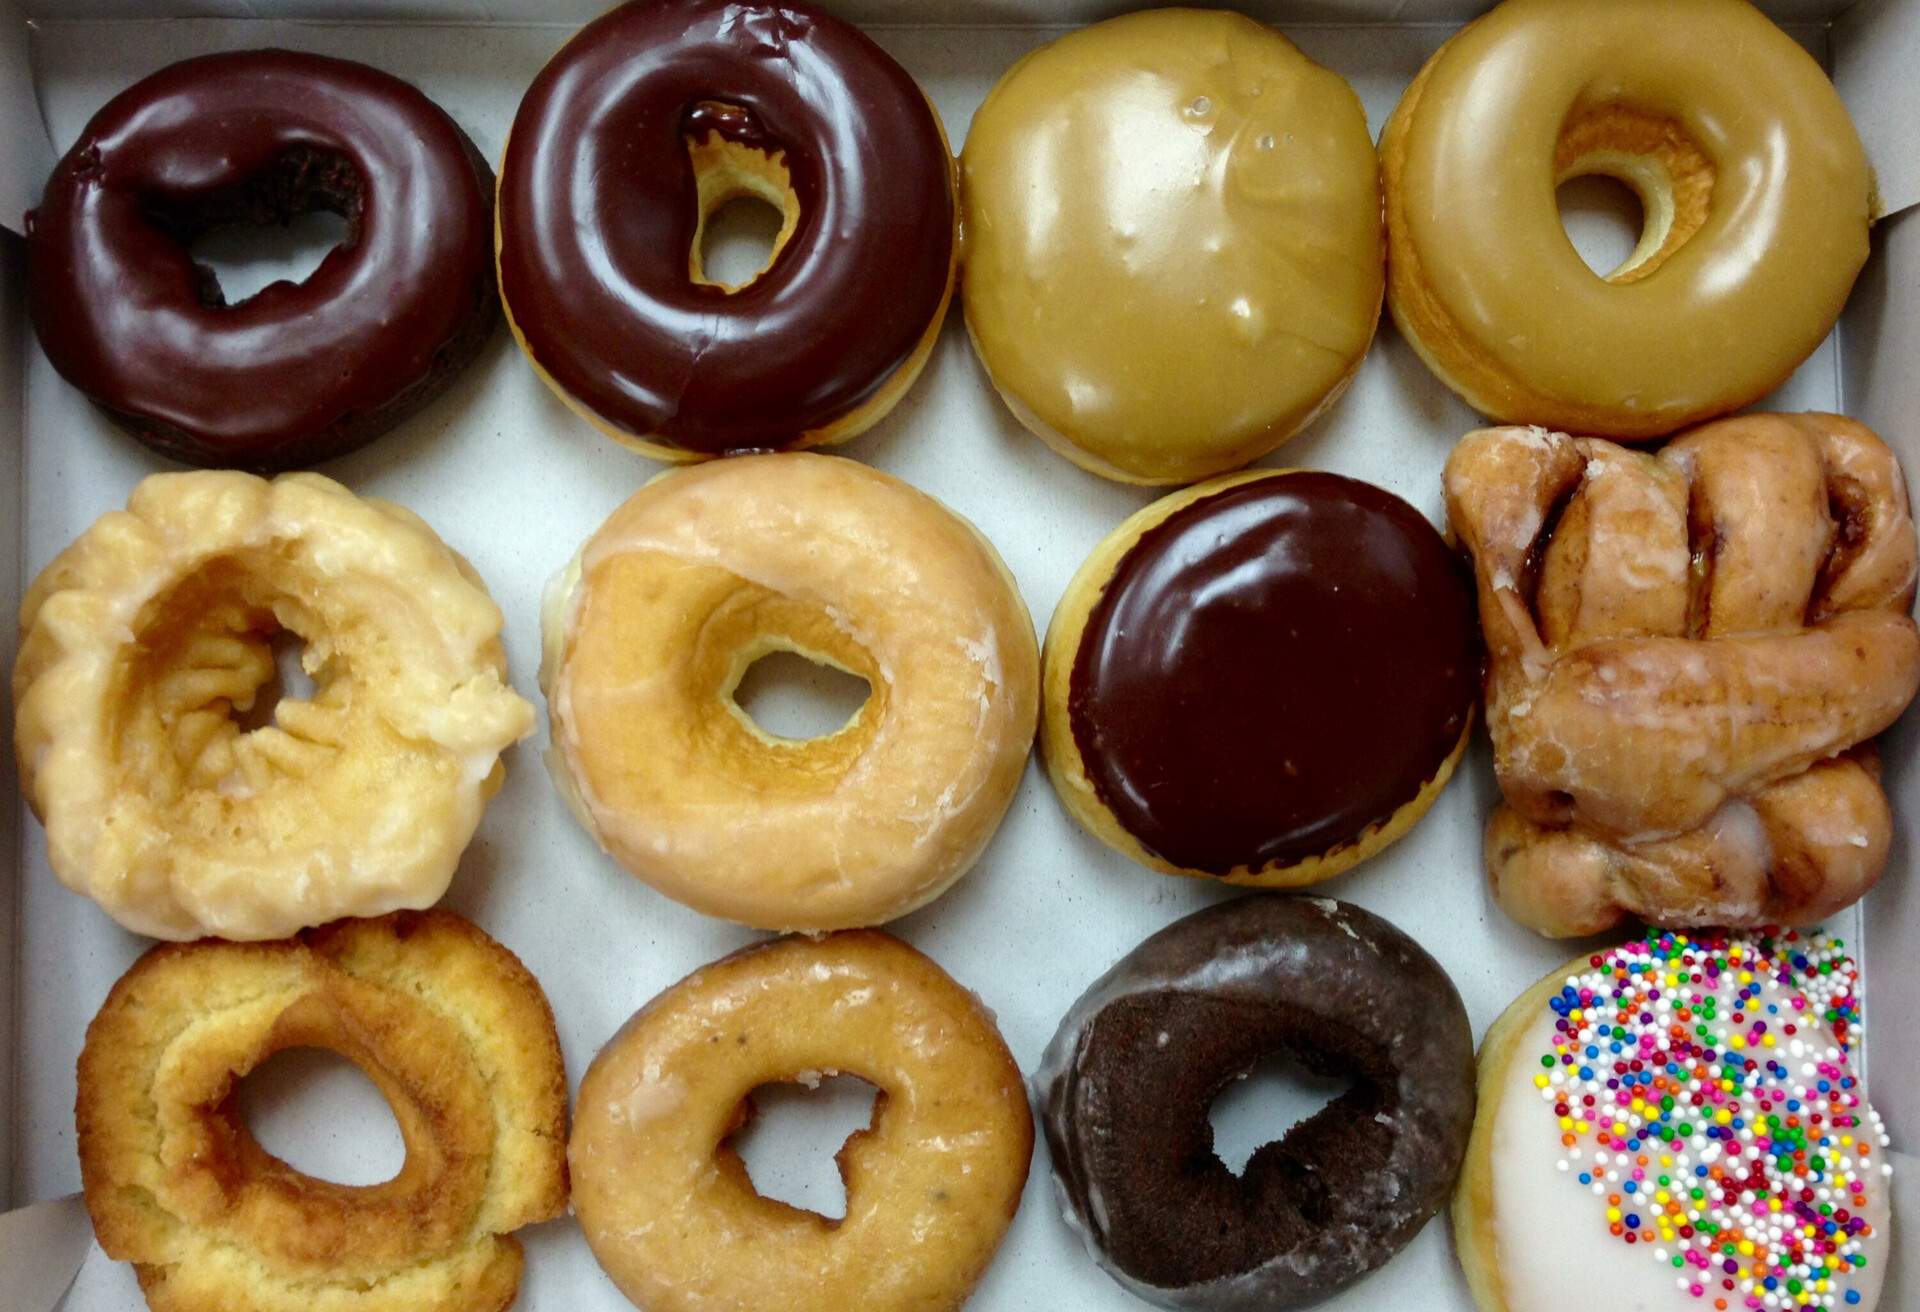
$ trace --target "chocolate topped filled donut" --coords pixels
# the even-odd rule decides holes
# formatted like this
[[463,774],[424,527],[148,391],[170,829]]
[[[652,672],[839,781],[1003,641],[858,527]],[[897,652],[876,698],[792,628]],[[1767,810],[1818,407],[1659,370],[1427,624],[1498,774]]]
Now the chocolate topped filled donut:
[[1392,842],[1432,804],[1464,746],[1481,673],[1470,586],[1462,563],[1418,511],[1382,489],[1338,475],[1311,471],[1261,471],[1214,481],[1164,499],[1122,524],[1081,567],[1054,616],[1047,642],[1045,748],[1055,788],[1078,819],[1111,846],[1163,872],[1212,875],[1250,883],[1300,885],[1335,874]]
[[[1449,1195],[1466,1150],[1474,1113],[1474,1059],[1469,1023],[1456,989],[1435,960],[1393,926],[1357,907],[1323,898],[1259,896],[1209,907],[1150,937],[1090,988],[1065,1017],[1034,1079],[1058,1187],[1069,1217],[1098,1263],[1134,1294],[1165,1307],[1269,1312],[1313,1303],[1381,1266],[1412,1238]],[[1215,1155],[1208,1110],[1224,1087],[1275,1054],[1290,1056],[1310,1071],[1350,1078],[1350,1090],[1254,1153],[1238,1177]]]
[[[123,426],[161,454],[193,464],[276,472],[336,456],[370,441],[433,399],[479,351],[493,325],[498,304],[487,243],[492,174],[462,130],[428,98],[405,82],[362,64],[291,51],[261,50],[210,55],[173,64],[123,92],[97,114],[56,169],[28,225],[28,302],[40,342],[55,368]],[[278,281],[231,305],[213,270],[195,260],[190,247],[206,231],[227,224],[281,224],[310,211],[332,211],[348,220],[349,234],[303,282]]]
[[[620,6],[581,30],[540,72],[519,107],[501,169],[497,242],[500,275],[510,326],[538,372],[573,409],[609,436],[659,459],[687,461],[731,453],[809,446],[853,437],[888,411],[919,373],[938,331],[953,280],[956,226],[954,166],[939,118],[913,79],[860,30],[805,5],[711,0],[656,0]],[[783,216],[766,268],[742,284],[719,283],[702,267],[704,225],[729,200],[763,199]]]

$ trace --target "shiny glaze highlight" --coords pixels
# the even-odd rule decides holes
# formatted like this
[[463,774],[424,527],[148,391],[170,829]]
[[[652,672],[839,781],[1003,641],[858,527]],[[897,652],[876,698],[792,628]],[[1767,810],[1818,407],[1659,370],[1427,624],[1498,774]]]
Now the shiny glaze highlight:
[[1120,561],[1087,619],[1073,663],[1067,698],[1073,736],[1099,799],[1147,850],[1179,867],[1218,874],[1315,857],[1348,843],[1416,797],[1459,743],[1478,694],[1482,660],[1466,568],[1426,520],[1399,498],[1371,485],[1329,473],[1296,471],[1240,483],[1193,502],[1146,531]]
[[[947,294],[953,252],[953,168],[938,121],[912,78],[860,31],[808,7],[714,0],[656,0],[622,6],[582,29],[537,76],[518,112],[501,171],[498,266],[510,316],[535,364],[570,398],[617,432],[708,455],[782,447],[860,407],[915,353]],[[780,154],[799,207],[799,224],[765,273],[736,292],[691,281],[688,258],[701,219],[688,138],[707,133]]]
[[[29,297],[33,323],[54,367],[121,422],[168,455],[197,463],[273,469],[311,462],[365,442],[432,397],[483,340],[495,305],[488,245],[491,176],[457,125],[414,87],[362,64],[287,51],[264,50],[207,56],[173,64],[117,96],[95,116],[50,179],[42,204],[29,218]],[[345,212],[353,231],[303,282],[275,282],[235,306],[222,303],[187,249],[196,221],[166,218],[224,206],[258,178],[298,155],[336,172],[354,196],[325,205]],[[286,216],[252,212],[241,221],[269,222]]]

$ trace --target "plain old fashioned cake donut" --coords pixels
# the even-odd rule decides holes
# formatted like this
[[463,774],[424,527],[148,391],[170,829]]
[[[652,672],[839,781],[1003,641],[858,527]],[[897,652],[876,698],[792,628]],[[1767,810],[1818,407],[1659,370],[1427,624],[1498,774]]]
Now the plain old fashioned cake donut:
[[[1032,1152],[1032,1120],[1020,1072],[985,1007],[928,958],[882,932],[853,931],[754,945],[696,972],[646,1005],[598,1053],[582,1083],[569,1152],[576,1214],[595,1256],[621,1291],[646,1312],[847,1312],[942,1312],[960,1307],[982,1277],[1018,1207]],[[747,1096],[760,1085],[854,1075],[877,1088],[873,1117],[836,1155],[847,1195],[844,1218],[837,1221],[758,1195],[730,1140],[753,1113]]]
[[1659,933],[1574,961],[1518,998],[1489,1031],[1480,1055],[1478,1115],[1453,1207],[1456,1246],[1482,1312],[1874,1312],[1888,1267],[1891,1170],[1882,1120],[1869,1104],[1859,1054],[1863,1036],[1859,970],[1840,942],[1821,933],[1767,930],[1739,935]]
[[[1160,1306],[1226,1312],[1265,1312],[1315,1303],[1386,1263],[1447,1200],[1466,1150],[1474,1109],[1474,1058],[1467,1014],[1450,979],[1429,955],[1392,925],[1357,907],[1323,898],[1255,896],[1206,908],[1151,936],[1091,987],[1065,1016],[1034,1078],[1049,1150],[1066,1213],[1101,1266],[1133,1293]],[[1312,1071],[1351,1077],[1352,1089],[1254,1154],[1237,1178],[1214,1153],[1209,1108],[1224,1087],[1276,1054],[1287,1054]]]
[[[1389,301],[1397,324],[1437,375],[1474,408],[1493,418],[1632,440],[1655,437],[1749,404],[1779,385],[1829,333],[1866,258],[1875,191],[1863,149],[1838,95],[1812,57],[1745,0],[1509,0],[1444,44],[1411,85],[1382,136],[1389,231]],[[1615,177],[1638,192],[1647,218],[1642,240],[1627,262],[1604,278],[1590,270],[1566,236],[1555,201],[1558,183],[1588,174]]]
[[1067,809],[1085,828],[1121,853],[1162,872],[1273,886],[1301,886],[1339,873],[1397,841],[1435,801],[1465,749],[1479,688],[1481,659],[1467,571],[1436,530],[1414,508],[1378,487],[1327,472],[1263,470],[1228,476],[1167,496],[1125,521],[1096,548],[1069,583],[1049,626],[1044,663],[1042,744],[1050,779]]
[[[1036,728],[1038,660],[1030,616],[998,554],[970,525],[921,491],[849,460],[806,452],[740,457],[670,472],[650,482],[607,520],[548,589],[542,679],[550,707],[552,775],[584,825],[619,864],[669,896],[704,912],[764,928],[819,930],[870,924],[903,915],[938,896],[973,864],[998,826],[1022,774]],[[844,727],[823,737],[793,741],[763,731],[732,696],[747,668],[772,651],[788,651],[865,679],[871,695]]]
[[[484,345],[498,311],[488,242],[493,176],[465,134],[442,110],[409,84],[362,64],[289,51],[261,50],[205,56],[171,65],[120,94],[95,116],[57,168],[28,224],[28,303],[41,344],[54,367],[120,424],[161,454],[192,464],[280,470],[334,457],[376,438],[436,397]],[[301,283],[278,281],[230,305],[213,270],[194,261],[190,243],[219,224],[278,224],[317,209],[344,216],[350,233]]]
[[[953,283],[958,231],[954,165],[938,115],[911,77],[859,30],[807,4],[703,0],[647,0],[620,6],[582,29],[544,68],[520,103],[501,168],[497,225],[500,280],[509,323],[536,370],[567,404],[605,434],[656,458],[683,462],[736,452],[804,447],[849,439],[881,419],[910,387],[933,348]],[[718,284],[703,270],[703,227],[723,205],[742,196],[764,199],[784,216],[767,267],[742,286]]]
[[[126,511],[107,514],[48,565],[29,588],[21,609],[22,643],[14,670],[15,742],[22,790],[46,829],[50,863],[64,884],[94,899],[129,930],[161,938],[271,939],[343,916],[429,906],[441,896],[504,772],[500,753],[533,730],[534,709],[507,684],[500,613],[471,567],[412,513],[312,474],[286,474],[271,482],[233,471],[151,475],[134,490]],[[302,664],[317,686],[309,697],[281,697],[269,723],[249,729],[239,721],[277,674],[272,639],[285,631],[305,642]]]
[[[210,941],[151,949],[116,985],[89,1028],[78,1068],[77,1123],[84,1196],[101,1246],[110,1257],[131,1263],[155,1312],[499,1312],[514,1302],[524,1261],[512,1230],[559,1215],[566,1204],[566,1079],[553,1017],[538,984],[512,953],[454,914],[439,911],[344,921],[281,943],[239,944]],[[346,1186],[306,1176],[264,1150],[249,1133],[234,1096],[241,1081],[276,1053],[298,1047],[325,1049],[354,1062],[387,1099],[405,1142],[406,1160],[394,1179],[374,1186]]]
[[1127,15],[1071,33],[1021,60],[1000,79],[973,120],[962,157],[966,241],[963,304],[974,344],[994,383],[1020,421],[1065,457],[1100,476],[1143,484],[1187,483],[1237,468],[1270,451],[1318,416],[1352,379],[1377,327],[1384,277],[1378,168],[1361,103],[1345,80],[1310,61],[1279,33],[1234,13],[1162,9]]

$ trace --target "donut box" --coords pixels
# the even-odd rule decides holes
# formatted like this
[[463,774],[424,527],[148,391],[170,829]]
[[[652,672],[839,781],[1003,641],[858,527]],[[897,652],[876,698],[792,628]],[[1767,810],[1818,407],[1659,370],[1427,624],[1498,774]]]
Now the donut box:
[[[354,490],[420,513],[485,579],[506,617],[505,652],[514,687],[542,708],[543,721],[505,756],[506,774],[444,901],[512,949],[545,987],[576,1094],[589,1061],[630,1014],[696,967],[763,936],[673,903],[621,872],[570,817],[541,760],[547,733],[536,673],[546,583],[584,539],[661,466],[604,439],[545,388],[503,330],[437,400],[379,441],[319,467]],[[7,167],[0,171],[0,603],[16,609],[22,588],[66,544],[166,464],[116,429],[54,372],[24,319],[22,221],[55,159],[114,93],[177,59],[277,46],[366,62],[421,87],[497,162],[524,89],[559,45],[601,7],[590,0],[0,0],[0,97]],[[76,1063],[88,1022],[145,943],[59,886],[42,833],[12,786],[10,753],[0,762],[0,1309],[122,1310],[140,1305],[132,1273],[96,1246],[82,1210],[73,1113]],[[1070,1004],[1147,934],[1238,892],[1141,869],[1076,827],[1035,756],[1006,819],[975,869],[947,894],[889,927],[974,990],[1030,1078]],[[1907,0],[1783,0],[1761,6],[1833,74],[1877,170],[1884,218],[1838,330],[1758,409],[1842,411],[1876,428],[1912,473],[1920,468],[1920,5]],[[1092,478],[1032,439],[998,398],[952,309],[922,377],[890,415],[839,451],[926,490],[974,523],[998,548],[1041,630],[1083,558],[1158,492]],[[1316,891],[1359,904],[1415,938],[1453,978],[1476,1037],[1572,948],[1516,926],[1491,902],[1482,867],[1483,820],[1499,799],[1483,732],[1430,813],[1402,841]],[[1886,876],[1828,927],[1860,955],[1870,1018],[1869,1079],[1895,1145],[1893,1260],[1882,1307],[1920,1301],[1920,747],[1911,716],[1882,740],[1897,829]],[[1326,414],[1258,465],[1331,470],[1380,485],[1443,522],[1441,466],[1478,418],[1432,375],[1389,320],[1348,390]],[[922,84],[958,150],[986,92],[1015,60],[1076,26],[1125,10],[1105,0],[838,0],[835,13],[859,23]],[[1420,66],[1459,24],[1485,7],[1464,0],[1271,0],[1237,5],[1348,78],[1375,136]],[[377,1093],[342,1066],[290,1063],[250,1095],[249,1118],[268,1148],[343,1180],[374,1182],[400,1162],[400,1140]],[[1037,1147],[1022,1206],[971,1305],[989,1312],[1142,1307],[1087,1259]],[[865,1116],[865,1098],[849,1080],[781,1101],[748,1152],[756,1184],[784,1199],[831,1211],[837,1204],[830,1154]],[[1345,1311],[1474,1307],[1443,1217],[1385,1266],[1322,1305]],[[618,1312],[630,1305],[602,1273],[571,1217],[521,1232],[528,1255],[518,1307]],[[1265,1106],[1236,1103],[1248,1148],[1338,1090],[1261,1079]],[[257,284],[306,269],[328,235],[234,254],[221,271]],[[1566,222],[1582,252],[1618,261],[1634,241],[1627,222],[1596,197]],[[763,691],[769,715],[824,715],[836,693],[808,675]]]

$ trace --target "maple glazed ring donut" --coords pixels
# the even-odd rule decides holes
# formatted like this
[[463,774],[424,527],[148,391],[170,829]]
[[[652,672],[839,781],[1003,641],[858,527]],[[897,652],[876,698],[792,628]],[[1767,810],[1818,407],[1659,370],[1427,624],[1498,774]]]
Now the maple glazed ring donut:
[[[376,438],[436,397],[485,344],[498,309],[489,249],[492,173],[460,127],[417,88],[359,63],[278,49],[208,55],[173,64],[121,93],[97,114],[56,169],[28,225],[28,304],[41,344],[54,367],[122,426],[163,455],[192,464],[276,471],[335,457]],[[344,216],[350,233],[304,281],[278,281],[230,305],[213,271],[194,260],[189,243],[216,225],[281,223],[318,209]]]
[[[1149,937],[1088,990],[1066,1015],[1034,1078],[1055,1176],[1068,1215],[1102,1268],[1139,1297],[1166,1307],[1245,1312],[1300,1307],[1326,1297],[1390,1260],[1448,1198],[1467,1149],[1476,1099],[1471,1029],[1457,990],[1435,959],[1391,924],[1357,907],[1324,898],[1257,895],[1206,908]],[[1215,1154],[1208,1110],[1224,1087],[1276,1053],[1290,1055],[1311,1071],[1351,1077],[1354,1087],[1256,1152],[1237,1177]]]
[[[1652,438],[1747,405],[1778,386],[1828,335],[1868,254],[1875,185],[1863,148],[1837,92],[1813,58],[1746,0],[1620,0],[1600,6],[1561,0],[1508,0],[1447,42],[1412,83],[1382,136],[1389,239],[1388,299],[1396,321],[1436,374],[1480,412],[1497,419],[1631,440]],[[1615,177],[1639,193],[1648,221],[1637,250],[1605,278],[1590,270],[1567,236],[1555,200],[1559,182],[1594,174]]]
[[[621,6],[585,27],[545,67],[522,100],[502,164],[497,219],[499,272],[509,323],[536,370],[574,410],[609,436],[658,459],[685,461],[744,451],[794,448],[845,440],[877,421],[908,389],[932,349],[951,289],[957,250],[956,170],[939,118],[914,80],[860,30],[807,6],[715,0],[656,0]],[[742,195],[764,199],[784,215],[768,266],[744,286],[715,283],[701,266],[703,225],[723,204]]]

